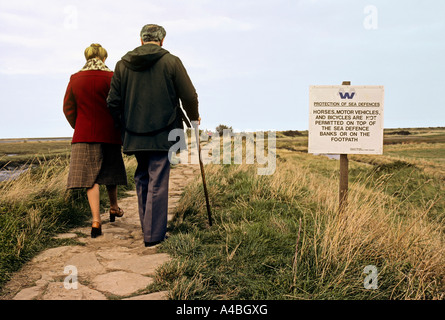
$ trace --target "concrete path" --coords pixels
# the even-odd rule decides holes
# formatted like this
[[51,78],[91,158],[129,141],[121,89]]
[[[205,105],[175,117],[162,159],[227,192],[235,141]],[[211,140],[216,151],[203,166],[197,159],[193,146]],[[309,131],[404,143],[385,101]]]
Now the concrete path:
[[[64,246],[46,250],[34,258],[28,263],[6,284],[4,292],[9,292],[1,299],[28,300],[96,300],[119,299],[156,300],[166,300],[169,296],[168,291],[148,293],[146,288],[154,281],[153,277],[158,267],[171,259],[167,254],[157,252],[157,247],[145,248],[138,213],[136,192],[129,192],[129,197],[119,200],[119,205],[125,212],[124,218],[116,218],[116,222],[110,224],[108,212],[102,215],[102,236],[92,239],[90,235],[91,227],[79,228],[58,236],[62,238],[73,238],[85,245]],[[173,212],[185,186],[199,175],[199,165],[180,164],[171,169],[169,195],[169,220],[173,217]]]

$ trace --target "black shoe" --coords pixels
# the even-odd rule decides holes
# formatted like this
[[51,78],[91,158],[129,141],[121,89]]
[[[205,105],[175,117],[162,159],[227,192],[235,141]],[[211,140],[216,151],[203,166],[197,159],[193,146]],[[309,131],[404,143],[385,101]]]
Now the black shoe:
[[96,238],[98,236],[102,235],[101,225],[100,222],[98,222],[94,221],[92,224],[91,234],[91,238]]
[[110,222],[115,222],[115,218],[118,217],[122,217],[124,215],[124,211],[120,208],[117,209],[119,210],[111,209],[110,207]]
[[163,241],[156,241],[154,242],[143,242],[145,243],[145,247],[151,247],[156,246],[156,245],[161,243]]

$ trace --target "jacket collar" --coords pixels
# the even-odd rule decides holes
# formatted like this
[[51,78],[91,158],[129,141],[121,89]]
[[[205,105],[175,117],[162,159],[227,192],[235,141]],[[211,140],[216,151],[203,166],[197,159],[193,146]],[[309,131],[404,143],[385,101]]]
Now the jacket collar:
[[96,70],[107,71],[112,72],[105,64],[103,61],[97,58],[88,59],[86,63],[80,71],[85,71]]

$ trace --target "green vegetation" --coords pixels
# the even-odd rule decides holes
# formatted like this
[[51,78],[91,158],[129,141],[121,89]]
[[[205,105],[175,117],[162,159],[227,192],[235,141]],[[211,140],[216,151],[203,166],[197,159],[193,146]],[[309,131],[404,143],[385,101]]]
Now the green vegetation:
[[[57,233],[64,232],[74,227],[87,225],[92,220],[85,190],[65,190],[69,167],[69,158],[65,157],[54,157],[50,160],[42,161],[35,158],[28,158],[27,162],[39,165],[21,174],[16,180],[12,180],[0,182],[0,288],[8,280],[11,273],[20,269],[21,266],[39,252],[47,248],[68,244],[71,240],[57,240],[53,238]],[[134,160],[126,159],[127,172],[131,177],[135,168]],[[101,207],[105,207],[106,191],[104,187],[101,191],[103,193]],[[43,143],[42,146],[53,147],[54,143]],[[124,188],[119,188],[119,196],[123,195]],[[127,188],[133,189],[130,178],[130,183]]]
[[48,141],[43,141],[36,139],[9,140],[0,143],[0,168],[7,166],[16,166],[26,164],[33,162],[43,161],[55,158],[68,158],[71,150],[71,139],[64,139],[66,140]]
[[[445,130],[444,126],[439,128],[421,128],[397,129],[389,129],[385,130],[385,134],[384,143],[388,145],[389,144],[398,144],[421,143],[445,143]],[[407,136],[406,132],[410,132]]]
[[223,137],[224,133],[224,129],[225,130],[229,132],[232,132],[233,130],[233,128],[231,127],[226,126],[226,125],[221,124],[217,126],[215,130],[216,130],[216,132],[220,135],[218,136]]
[[[277,169],[272,176],[258,176],[255,165],[206,165],[206,175],[214,222],[212,227],[208,228],[205,202],[200,177],[186,188],[169,228],[171,235],[160,248],[175,258],[158,269],[154,288],[169,290],[174,299],[444,299],[445,295],[445,189],[445,128],[409,128],[385,130],[384,155],[350,155],[348,208],[338,212],[338,162],[324,157],[307,154],[307,132],[289,131],[277,133]],[[62,154],[52,159],[52,154],[62,150],[52,144],[50,149],[36,148],[21,160],[37,163],[37,167],[21,175],[17,180],[0,182],[0,284],[8,280],[8,275],[45,247],[62,245],[71,240],[53,240],[54,234],[89,222],[90,215],[84,192],[65,192],[65,186],[68,169],[68,158]],[[378,270],[378,290],[364,289],[364,267],[374,264]],[[130,182],[135,168],[135,159],[125,158]],[[10,148],[5,151],[0,143],[0,152],[15,153]],[[44,154],[44,160],[35,158],[38,153]]]
[[[349,205],[345,211],[338,213],[338,162],[294,150],[305,146],[300,142],[306,137],[296,136],[290,141],[288,136],[277,134],[278,160],[276,173],[270,176],[257,176],[255,167],[246,165],[207,165],[206,174],[214,218],[214,226],[208,229],[200,179],[190,186],[183,197],[171,227],[172,235],[161,248],[176,258],[158,270],[157,284],[169,290],[175,299],[443,299],[445,292],[445,256],[444,235],[445,209],[443,176],[437,174],[437,169],[444,170],[443,143],[434,138],[435,145],[410,145],[418,157],[406,152],[406,145],[390,145],[384,156],[369,156],[351,157]],[[378,290],[365,290],[363,268],[374,264],[378,270]],[[415,142],[416,134],[408,136],[411,144]],[[430,162],[425,162],[422,149]]]

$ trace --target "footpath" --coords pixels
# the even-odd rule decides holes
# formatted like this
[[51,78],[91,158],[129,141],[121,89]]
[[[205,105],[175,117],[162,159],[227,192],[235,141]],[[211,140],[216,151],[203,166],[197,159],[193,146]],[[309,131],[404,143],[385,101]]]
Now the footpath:
[[[127,300],[166,300],[170,297],[168,291],[155,292],[147,293],[146,289],[154,280],[156,269],[171,259],[167,253],[159,253],[157,247],[145,247],[138,213],[136,192],[131,190],[126,198],[119,200],[119,206],[124,210],[125,215],[110,224],[108,211],[102,214],[102,231],[103,235],[94,239],[90,237],[91,226],[73,229],[68,233],[58,235],[58,238],[73,238],[83,245],[62,246],[45,250],[28,262],[19,272],[15,273],[4,289],[5,295],[1,299],[14,300],[106,300],[110,299]],[[169,185],[169,220],[173,219],[173,213],[185,186],[199,175],[199,165],[185,164],[179,164],[171,169]]]

